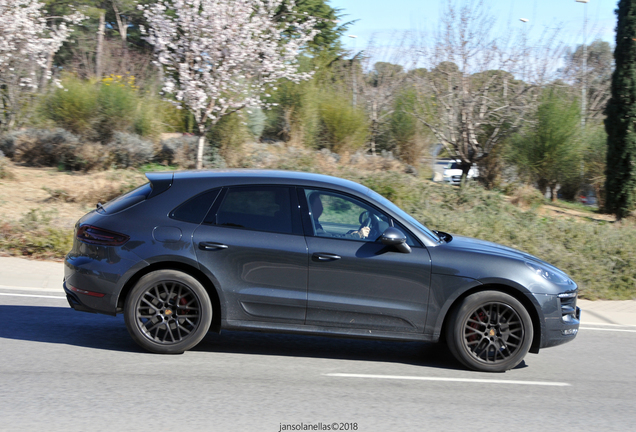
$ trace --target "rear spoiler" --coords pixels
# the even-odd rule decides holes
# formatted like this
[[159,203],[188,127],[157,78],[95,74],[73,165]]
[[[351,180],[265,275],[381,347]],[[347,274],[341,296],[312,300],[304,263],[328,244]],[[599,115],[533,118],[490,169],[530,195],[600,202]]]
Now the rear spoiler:
[[152,173],[147,173],[145,174],[151,186],[152,190],[147,199],[151,198],[159,194],[164,192],[172,186],[174,179],[174,173],[170,172],[154,172]]

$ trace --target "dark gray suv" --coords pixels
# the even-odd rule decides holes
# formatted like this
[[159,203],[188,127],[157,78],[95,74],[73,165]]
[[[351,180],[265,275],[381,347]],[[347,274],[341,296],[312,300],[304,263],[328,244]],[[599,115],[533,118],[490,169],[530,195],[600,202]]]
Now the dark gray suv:
[[323,175],[277,171],[228,170],[146,174],[150,182],[86,214],[76,224],[73,250],[66,256],[64,288],[71,306],[76,310],[112,314],[123,313],[131,337],[144,348],[155,353],[179,353],[196,346],[210,329],[254,330],[396,340],[447,341],[452,353],[468,368],[483,371],[505,371],[518,365],[528,352],[568,342],[578,333],[580,310],[576,306],[577,286],[565,273],[534,256],[493,243],[431,231],[379,194],[354,182]]

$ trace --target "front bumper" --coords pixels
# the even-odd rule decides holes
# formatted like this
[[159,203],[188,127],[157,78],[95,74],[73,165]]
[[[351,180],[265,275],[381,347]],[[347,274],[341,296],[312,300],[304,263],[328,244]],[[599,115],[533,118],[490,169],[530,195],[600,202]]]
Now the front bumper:
[[544,342],[542,343],[542,347],[545,348],[560,345],[574,339],[578,333],[580,321],[581,311],[580,307],[576,307],[574,317],[566,322],[561,319],[546,319],[546,333]]
[[459,185],[461,182],[461,175],[458,176],[456,175],[452,176],[444,176],[443,178],[443,182],[448,183],[454,185]]
[[580,324],[581,310],[576,304],[576,298],[564,300],[556,298],[558,306],[555,312],[546,316],[544,333],[542,339],[541,348],[545,348],[560,345],[568,342],[574,339],[578,333]]

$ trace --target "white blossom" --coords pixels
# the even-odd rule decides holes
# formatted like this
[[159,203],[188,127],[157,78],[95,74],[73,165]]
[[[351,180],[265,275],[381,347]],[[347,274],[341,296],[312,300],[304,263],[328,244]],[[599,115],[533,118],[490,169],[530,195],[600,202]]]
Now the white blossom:
[[164,68],[164,92],[172,94],[179,103],[192,112],[199,129],[199,156],[197,166],[200,167],[205,133],[222,117],[248,106],[257,107],[267,105],[261,100],[279,79],[288,79],[296,83],[310,78],[312,74],[298,72],[298,56],[302,48],[314,38],[318,31],[314,29],[315,19],[310,17],[303,22],[274,22],[274,12],[284,3],[288,11],[293,11],[294,1],[271,0],[172,0],[139,7],[144,10],[149,27],[146,31],[148,42],[155,46],[156,62]]
[[[0,89],[0,102],[3,108],[2,129],[6,129],[12,126],[21,104],[23,94],[31,93],[38,88],[38,80],[33,78],[36,74],[35,69],[47,69],[47,59],[59,49],[72,31],[71,26],[86,18],[81,14],[77,12],[59,19],[54,27],[48,27],[45,15],[44,4],[36,0],[0,0]],[[45,77],[50,78],[50,70],[44,70]]]

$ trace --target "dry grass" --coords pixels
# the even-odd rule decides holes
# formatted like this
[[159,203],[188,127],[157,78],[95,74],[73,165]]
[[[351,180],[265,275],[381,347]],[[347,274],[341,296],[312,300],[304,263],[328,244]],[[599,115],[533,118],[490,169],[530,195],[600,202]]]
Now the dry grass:
[[144,183],[145,179],[144,175],[135,170],[106,171],[91,173],[76,173],[60,172],[54,168],[36,168],[24,167],[11,164],[10,169],[13,178],[0,179],[0,221],[6,223],[14,223],[20,221],[23,217],[34,209],[43,211],[51,216],[50,225],[60,228],[72,228],[77,220],[84,214],[94,208],[97,202],[105,202],[132,188]]
[[529,185],[522,185],[514,190],[509,197],[509,202],[523,209],[535,208],[544,202],[544,199],[540,192],[535,188]]

